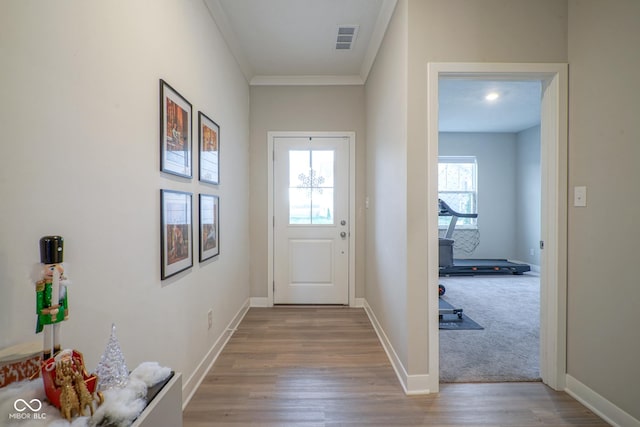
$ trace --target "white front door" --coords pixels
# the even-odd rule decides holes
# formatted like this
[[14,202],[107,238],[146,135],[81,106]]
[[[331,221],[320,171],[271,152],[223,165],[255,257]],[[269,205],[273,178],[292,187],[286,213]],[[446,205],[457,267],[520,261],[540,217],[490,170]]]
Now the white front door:
[[274,142],[273,188],[274,298],[274,304],[349,304],[349,240],[350,236],[349,211],[349,137],[275,137]]

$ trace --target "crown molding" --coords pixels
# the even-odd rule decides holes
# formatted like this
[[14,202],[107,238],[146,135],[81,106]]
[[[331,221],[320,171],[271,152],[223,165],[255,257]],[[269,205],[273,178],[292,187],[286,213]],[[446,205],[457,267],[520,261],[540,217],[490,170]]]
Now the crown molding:
[[362,81],[366,82],[370,71],[383,41],[387,29],[394,12],[398,0],[383,0],[371,38],[362,64],[360,73]]
[[235,32],[232,28],[228,18],[223,8],[218,0],[203,0],[211,16],[221,33],[232,55],[238,64],[247,82],[250,82],[253,77],[254,73],[249,61],[242,48]]
[[348,75],[314,76],[300,75],[298,76],[254,76],[250,81],[250,86],[329,86],[352,85],[364,85],[364,80],[358,75]]

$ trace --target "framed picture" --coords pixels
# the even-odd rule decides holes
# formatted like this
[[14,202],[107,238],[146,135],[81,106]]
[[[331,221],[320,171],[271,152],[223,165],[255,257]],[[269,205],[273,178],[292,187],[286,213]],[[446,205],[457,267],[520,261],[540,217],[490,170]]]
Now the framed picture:
[[184,270],[193,266],[192,239],[192,194],[184,192],[169,190],[161,190],[161,278],[163,280]]
[[220,250],[219,229],[219,196],[200,194],[199,197],[200,219],[199,225],[200,243],[200,262],[204,261],[218,255]]
[[220,127],[212,120],[200,111],[198,115],[199,131],[199,180],[206,183],[219,184],[219,161]]
[[192,108],[191,104],[166,82],[160,79],[160,137],[161,171],[183,177],[192,178]]

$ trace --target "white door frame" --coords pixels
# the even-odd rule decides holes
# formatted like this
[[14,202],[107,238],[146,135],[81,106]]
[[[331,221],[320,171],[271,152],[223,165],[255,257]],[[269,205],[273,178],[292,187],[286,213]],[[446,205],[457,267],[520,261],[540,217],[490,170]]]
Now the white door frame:
[[[478,79],[515,80],[542,80],[543,92],[541,107],[541,178],[542,182],[541,239],[545,243],[541,254],[540,372],[543,382],[556,390],[564,390],[566,381],[567,323],[567,190],[568,160],[567,156],[568,122],[568,64],[546,63],[428,63],[428,123],[427,160],[429,173],[427,223],[429,230],[437,230],[438,166],[438,87],[440,77]],[[438,241],[435,236],[428,241],[429,255],[428,264],[429,366],[431,390],[439,390],[439,351],[438,298],[430,296],[438,296]]]
[[268,290],[267,301],[268,306],[273,306],[274,302],[274,226],[274,204],[273,200],[274,196],[274,173],[273,164],[274,142],[276,138],[287,137],[303,138],[316,137],[339,137],[348,138],[349,144],[349,254],[349,275],[348,280],[349,306],[355,306],[355,240],[356,242],[355,206],[355,132],[340,132],[290,131],[273,131],[268,133],[268,153],[267,158],[268,168],[268,221],[267,225],[268,231],[268,279],[267,288]]

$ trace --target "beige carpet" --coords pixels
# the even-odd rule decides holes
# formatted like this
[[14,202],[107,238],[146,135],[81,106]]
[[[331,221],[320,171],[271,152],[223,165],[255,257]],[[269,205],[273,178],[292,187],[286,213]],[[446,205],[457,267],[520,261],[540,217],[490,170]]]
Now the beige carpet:
[[446,287],[446,293],[443,298],[457,308],[462,307],[465,313],[483,326],[485,330],[440,330],[440,382],[492,382],[515,381],[535,381],[540,379],[539,364],[539,276],[534,273],[526,273],[522,275],[509,275],[458,277],[441,277],[439,282]]

